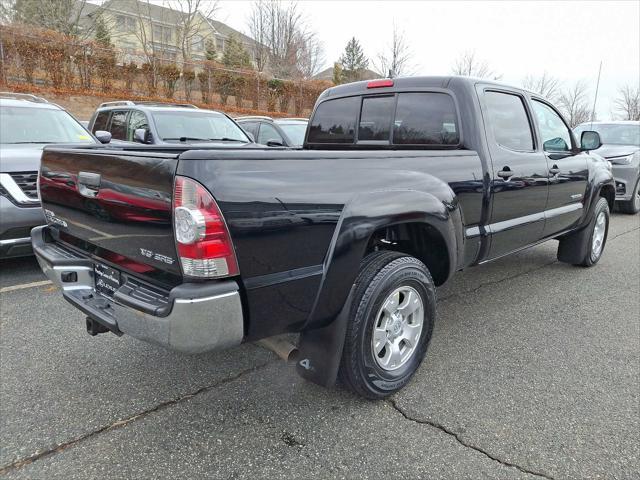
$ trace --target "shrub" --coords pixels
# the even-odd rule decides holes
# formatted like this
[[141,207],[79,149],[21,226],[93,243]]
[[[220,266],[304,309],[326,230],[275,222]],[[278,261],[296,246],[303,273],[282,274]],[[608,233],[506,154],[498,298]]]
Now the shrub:
[[233,95],[234,89],[234,78],[229,72],[225,71],[218,71],[220,70],[214,72],[215,88],[220,97],[221,104],[226,106],[229,95]]
[[176,88],[178,82],[180,78],[181,72],[179,68],[174,64],[168,64],[160,66],[159,70],[159,74],[162,79],[164,83],[164,91],[167,98],[173,98]]
[[194,71],[189,68],[184,68],[182,73],[183,83],[185,95],[186,100],[191,100],[191,94],[193,86],[194,81],[196,76]]

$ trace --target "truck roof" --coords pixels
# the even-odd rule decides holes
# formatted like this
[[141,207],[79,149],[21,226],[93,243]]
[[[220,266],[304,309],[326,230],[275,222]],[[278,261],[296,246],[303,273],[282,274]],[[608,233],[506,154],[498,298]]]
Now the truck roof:
[[[390,79],[366,80],[332,87],[324,91],[317,100],[324,99],[328,97],[341,96],[362,94],[367,92],[372,93],[376,91],[380,92],[411,88],[446,88],[453,82],[460,84],[468,84],[470,87],[479,82],[501,86],[506,84],[492,80],[474,77],[458,76],[449,75],[451,76],[422,76],[402,77]],[[374,84],[385,80],[393,82],[390,87],[380,86],[372,88],[367,85]]]

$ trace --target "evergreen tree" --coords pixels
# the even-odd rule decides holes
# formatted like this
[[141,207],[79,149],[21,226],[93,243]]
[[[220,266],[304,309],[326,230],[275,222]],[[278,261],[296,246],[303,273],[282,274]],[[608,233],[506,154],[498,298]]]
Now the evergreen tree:
[[215,61],[217,58],[217,53],[214,41],[211,39],[207,39],[205,43],[205,56],[208,61]]
[[343,83],[344,81],[343,67],[342,66],[339,62],[335,62],[334,64],[333,71],[333,82],[335,85],[339,85]]
[[251,68],[252,66],[249,54],[236,36],[232,34],[229,37],[226,43],[223,55],[222,63],[227,67],[244,68]]
[[361,79],[365,69],[368,67],[369,63],[358,40],[354,36],[347,44],[343,53],[339,60],[343,70],[342,75],[343,79],[347,82],[356,81]]
[[103,18],[100,16],[96,19],[95,30],[95,38],[97,42],[106,47],[111,47],[112,45],[109,31],[107,27]]

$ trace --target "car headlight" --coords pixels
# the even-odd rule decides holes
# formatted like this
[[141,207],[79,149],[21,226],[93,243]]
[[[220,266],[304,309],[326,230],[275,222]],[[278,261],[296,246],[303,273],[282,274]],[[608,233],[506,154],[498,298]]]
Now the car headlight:
[[621,165],[626,165],[631,164],[634,154],[618,157],[614,157],[609,159],[612,164]]

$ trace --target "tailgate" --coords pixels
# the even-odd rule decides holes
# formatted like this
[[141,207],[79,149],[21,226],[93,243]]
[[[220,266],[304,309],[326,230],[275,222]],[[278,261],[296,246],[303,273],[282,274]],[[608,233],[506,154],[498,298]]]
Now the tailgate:
[[178,161],[178,155],[159,152],[143,152],[51,148],[43,152],[40,180],[40,195],[47,222],[61,231],[61,239],[110,263],[142,275],[148,274],[157,277],[158,271],[178,275],[182,275],[177,257],[172,224],[172,197],[174,176]]

